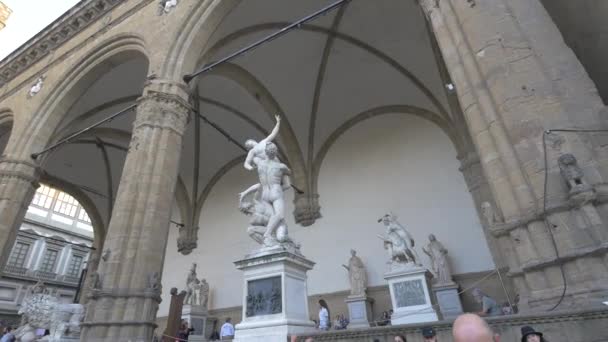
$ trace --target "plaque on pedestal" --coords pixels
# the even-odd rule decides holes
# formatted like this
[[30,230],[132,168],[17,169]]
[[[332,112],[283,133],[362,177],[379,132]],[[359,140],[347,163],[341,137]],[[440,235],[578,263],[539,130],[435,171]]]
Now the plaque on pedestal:
[[315,325],[309,318],[306,272],[313,268],[314,263],[303,256],[284,249],[280,248],[250,255],[242,260],[235,262],[236,267],[243,272],[244,278],[243,291],[243,321],[236,325],[235,341],[244,342],[256,341],[273,342],[285,342],[289,335],[307,333],[315,330]]
[[347,329],[368,328],[370,327],[369,318],[372,317],[371,308],[371,300],[365,296],[350,296],[344,301],[347,303],[349,315],[349,323]]
[[421,267],[410,264],[406,264],[399,267],[393,268],[383,277],[388,281],[393,309],[393,314],[391,318],[391,325],[406,324],[437,321],[438,317],[433,307],[428,284],[431,277],[432,276],[429,271]]
[[458,285],[454,283],[450,283],[446,284],[434,284],[432,288],[438,303],[442,319],[452,319],[463,313],[463,310],[460,298],[458,294]]
[[206,324],[208,315],[208,311],[205,307],[198,305],[191,305],[187,304],[183,305],[182,312],[182,320],[186,320],[189,327],[194,329],[191,334],[192,335],[203,336],[206,330]]

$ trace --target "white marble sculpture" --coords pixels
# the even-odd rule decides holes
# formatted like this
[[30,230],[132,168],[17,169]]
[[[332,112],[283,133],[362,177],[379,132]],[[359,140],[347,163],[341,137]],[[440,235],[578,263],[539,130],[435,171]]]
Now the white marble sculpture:
[[172,12],[171,11],[177,6],[178,2],[178,0],[160,0],[159,3],[160,8],[160,12],[159,14]]
[[[85,310],[84,306],[80,304],[60,304],[56,296],[50,293],[49,289],[40,281],[30,288],[23,301],[20,309],[18,313],[22,318],[21,324],[15,331],[15,335],[18,341],[63,341],[69,338],[77,340],[80,334],[80,324],[84,318]],[[36,329],[50,329],[50,337],[45,337],[40,339],[35,335]]]
[[[249,139],[245,144],[249,150],[244,166],[248,170],[256,169],[258,174],[259,182],[239,194],[239,209],[244,213],[251,216],[250,225],[247,230],[252,239],[267,248],[280,247],[299,253],[299,247],[289,238],[285,218],[285,201],[283,192],[289,189],[291,185],[289,176],[291,172],[289,168],[278,159],[278,148],[272,141],[279,131],[280,120],[277,116],[277,123],[271,134],[259,143]],[[247,200],[249,195],[253,195],[251,200]]]
[[37,82],[33,85],[31,87],[28,93],[28,97],[30,98],[34,96],[41,91],[42,88],[44,83],[45,76],[41,76],[35,81]]
[[199,301],[199,305],[205,308],[207,308],[208,304],[209,294],[209,289],[210,291],[209,285],[206,280],[207,279],[201,279],[199,284],[198,285],[198,293],[199,291],[198,297]]
[[349,278],[351,289],[351,296],[364,296],[366,291],[367,283],[367,277],[365,267],[361,259],[356,255],[356,251],[353,249],[351,249],[351,257],[349,260],[348,266],[346,265],[341,265],[349,272]]
[[386,236],[379,236],[384,242],[384,247],[387,251],[389,256],[389,264],[405,265],[408,264],[419,266],[419,258],[414,248],[415,242],[412,236],[397,220],[396,216],[392,214],[386,214],[377,221],[383,223],[386,229]]
[[490,228],[494,226],[496,222],[496,216],[493,207],[489,202],[486,201],[481,204],[481,210],[487,225]]
[[84,319],[85,311],[85,307],[81,304],[58,304],[55,308],[52,317],[52,324],[50,330],[50,341],[63,341],[69,338],[77,340],[80,335],[81,327],[81,323]]
[[184,304],[189,305],[197,305],[198,303],[197,297],[198,297],[197,289],[199,282],[196,271],[197,264],[193,263],[187,277],[186,286],[186,295],[184,298]]
[[431,260],[432,268],[435,275],[437,284],[448,284],[453,282],[451,270],[449,265],[447,256],[448,252],[446,248],[436,238],[433,234],[429,234],[429,242],[426,247],[422,248],[423,252],[428,255]]

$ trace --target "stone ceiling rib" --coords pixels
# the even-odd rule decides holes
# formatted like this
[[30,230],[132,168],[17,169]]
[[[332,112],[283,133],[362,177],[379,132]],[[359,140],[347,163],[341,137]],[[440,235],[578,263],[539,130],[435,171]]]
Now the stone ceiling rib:
[[335,38],[335,32],[338,32],[339,26],[349,4],[347,3],[341,6],[333,20],[330,30],[327,36],[317,74],[311,106],[311,110],[308,135],[307,162],[307,173],[310,178],[310,171],[313,165],[314,151],[314,144],[316,125],[316,120],[318,113],[320,97],[326,70]]
[[[350,35],[341,32],[310,24],[304,24],[299,30],[328,35],[334,35],[334,37],[363,50],[378,58],[389,65],[414,84],[431,102],[442,116],[449,118],[448,112],[431,90],[412,72],[397,61],[380,50]],[[272,22],[253,25],[236,31],[229,34],[216,42],[201,58],[201,60],[207,60],[226,44],[249,35],[262,31],[280,29],[289,23],[283,22]]]
[[103,111],[114,106],[122,104],[130,104],[134,102],[140,95],[131,95],[112,100],[101,104],[76,117],[72,120],[64,125],[58,128],[57,131],[56,136],[64,136],[69,130],[72,127],[80,122],[82,122],[98,113]]
[[222,109],[240,118],[248,123],[263,135],[266,136],[270,133],[260,125],[246,114],[240,111],[235,108],[224,103],[207,97],[199,96],[199,100],[203,103],[211,105]]

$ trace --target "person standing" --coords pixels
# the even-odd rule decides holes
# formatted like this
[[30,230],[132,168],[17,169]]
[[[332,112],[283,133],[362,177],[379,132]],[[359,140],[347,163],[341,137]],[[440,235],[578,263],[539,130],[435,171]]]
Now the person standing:
[[475,288],[472,293],[476,301],[482,305],[482,310],[476,313],[480,316],[497,316],[502,314],[502,310],[494,299],[488,296],[482,292],[479,288]]
[[327,304],[324,299],[320,299],[318,303],[320,307],[319,312],[319,329],[322,330],[329,330],[330,326],[330,312]]
[[14,342],[16,341],[16,337],[15,336],[12,332],[12,327],[7,327],[5,331],[5,333],[0,340],[0,342]]
[[424,342],[437,342],[438,340],[436,336],[436,331],[431,327],[423,327],[421,331],[423,338]]
[[529,326],[525,326],[521,328],[521,332],[522,336],[521,338],[521,342],[545,342],[547,341],[543,338],[543,334],[540,332],[535,331],[535,329]]
[[225,322],[222,326],[220,332],[220,340],[226,340],[233,339],[235,334],[234,326],[231,322],[231,318],[229,317],[227,318],[226,318]]

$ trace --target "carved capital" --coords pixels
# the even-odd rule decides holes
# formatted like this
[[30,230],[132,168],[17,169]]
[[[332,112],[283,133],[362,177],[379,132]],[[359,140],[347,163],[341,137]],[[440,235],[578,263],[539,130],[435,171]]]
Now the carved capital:
[[13,179],[24,182],[30,183],[35,190],[39,187],[39,181],[42,171],[40,167],[31,161],[2,157],[0,160],[0,185],[6,184]]
[[178,252],[182,253],[183,255],[187,255],[191,253],[197,246],[197,237],[198,227],[192,227],[184,226],[180,228],[179,236],[177,242]]
[[316,194],[311,194],[305,193],[301,194],[297,193],[296,192],[294,200],[294,215],[296,223],[297,223],[303,226],[308,226],[312,225],[315,221],[321,217],[320,208],[318,201],[320,195]]
[[166,93],[149,90],[138,100],[137,117],[134,124],[134,132],[146,127],[157,128],[170,130],[181,136],[185,129],[191,109],[191,107],[187,100],[176,94]]

